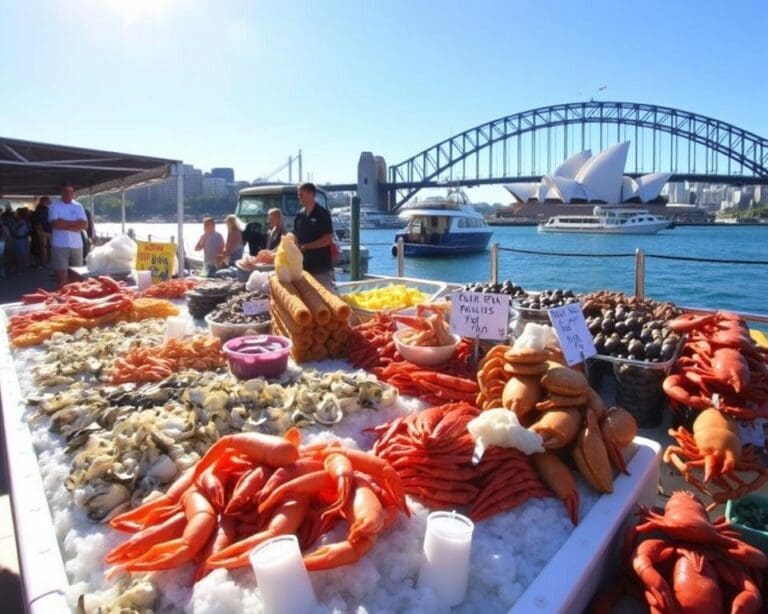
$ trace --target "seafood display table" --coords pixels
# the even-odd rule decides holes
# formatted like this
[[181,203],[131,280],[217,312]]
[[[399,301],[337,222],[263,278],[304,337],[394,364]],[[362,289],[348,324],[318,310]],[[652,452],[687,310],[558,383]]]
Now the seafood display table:
[[[69,267],[70,276],[74,278],[77,281],[81,281],[90,278],[97,277],[104,274],[99,272],[92,272],[85,266],[81,266],[77,267]],[[135,283],[132,272],[130,270],[125,272],[109,273],[109,276],[117,281],[125,281],[130,285]]]
[[[21,570],[27,607],[30,612],[61,612],[71,609],[71,601],[66,600],[70,582],[62,555],[63,535],[57,535],[31,434],[24,415],[25,405],[17,372],[6,334],[0,336],[0,397],[5,428],[12,502]],[[638,436],[628,450],[630,476],[621,475],[615,480],[613,493],[599,498],[549,562],[517,600],[512,611],[517,612],[579,611],[585,607],[598,585],[603,574],[609,567],[617,536],[630,517],[635,503],[654,504],[658,477],[658,444]],[[524,526],[507,526],[510,540],[524,532]],[[0,325],[5,330],[7,320],[4,308],[0,313]]]

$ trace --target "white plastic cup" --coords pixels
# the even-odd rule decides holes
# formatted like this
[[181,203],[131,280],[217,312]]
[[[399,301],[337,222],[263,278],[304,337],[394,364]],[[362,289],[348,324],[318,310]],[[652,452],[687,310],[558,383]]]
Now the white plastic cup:
[[189,321],[186,317],[178,316],[169,316],[166,321],[165,335],[164,336],[166,341],[170,339],[182,339],[186,334],[188,329]]
[[257,584],[261,593],[265,614],[303,614],[317,608],[317,600],[307,571],[304,564],[296,535],[284,535],[271,538],[252,550],[249,556],[250,562],[256,576]]
[[148,270],[141,270],[136,272],[136,279],[137,283],[138,291],[144,291],[152,285],[152,272]]
[[471,546],[474,524],[468,517],[454,512],[436,511],[428,515],[417,584],[418,588],[428,587],[433,590],[440,605],[445,608],[453,607],[462,603],[466,597],[468,583]]

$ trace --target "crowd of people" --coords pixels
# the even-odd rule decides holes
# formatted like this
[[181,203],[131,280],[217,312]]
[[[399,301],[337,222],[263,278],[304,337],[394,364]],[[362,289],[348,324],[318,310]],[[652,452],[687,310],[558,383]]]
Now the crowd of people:
[[14,208],[8,204],[0,216],[0,279],[12,275],[25,275],[32,269],[42,268],[51,269],[57,280],[57,286],[66,283],[69,266],[82,266],[92,243],[93,233],[93,220],[90,214],[74,197],[74,188],[70,183],[62,186],[59,198],[52,202],[49,196],[40,197],[32,210],[26,206]]
[[[268,228],[264,230],[258,221],[251,221],[245,227],[234,214],[226,217],[226,238],[216,230],[215,220],[209,216],[203,217],[203,232],[194,249],[203,252],[204,270],[207,276],[234,276],[236,263],[243,255],[246,244],[250,256],[274,256],[283,234],[287,232],[280,208],[268,210],[267,217]],[[326,285],[332,284],[334,279],[333,268],[334,249],[332,221],[328,210],[316,204],[316,189],[313,183],[303,183],[298,188],[299,203],[302,207],[293,220],[293,232],[304,257],[304,268]]]

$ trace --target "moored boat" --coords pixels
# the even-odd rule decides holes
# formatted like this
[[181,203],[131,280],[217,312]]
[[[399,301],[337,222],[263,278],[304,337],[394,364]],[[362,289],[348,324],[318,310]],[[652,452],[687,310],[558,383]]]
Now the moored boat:
[[[395,235],[395,242],[403,238],[405,255],[417,257],[455,256],[484,251],[487,247],[493,232],[482,215],[473,208],[464,193],[458,189],[449,193],[447,197],[431,197],[414,203],[403,210],[399,216],[409,222],[404,231]],[[392,247],[393,257],[397,250],[396,245]]]
[[670,220],[666,217],[650,213],[647,209],[615,207],[598,206],[593,209],[593,215],[559,215],[551,217],[544,223],[538,224],[538,231],[543,232],[617,234],[655,234],[664,229],[672,228]]

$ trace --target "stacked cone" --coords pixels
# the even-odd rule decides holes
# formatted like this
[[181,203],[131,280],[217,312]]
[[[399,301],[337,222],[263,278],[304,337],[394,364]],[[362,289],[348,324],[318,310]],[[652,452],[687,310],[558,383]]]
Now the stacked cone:
[[276,274],[270,275],[270,304],[273,332],[288,338],[293,342],[292,356],[296,362],[318,361],[330,358],[341,358],[346,356],[348,339],[350,332],[349,318],[351,314],[350,306],[323,286],[310,274],[303,272],[302,277],[294,281],[281,281]]

